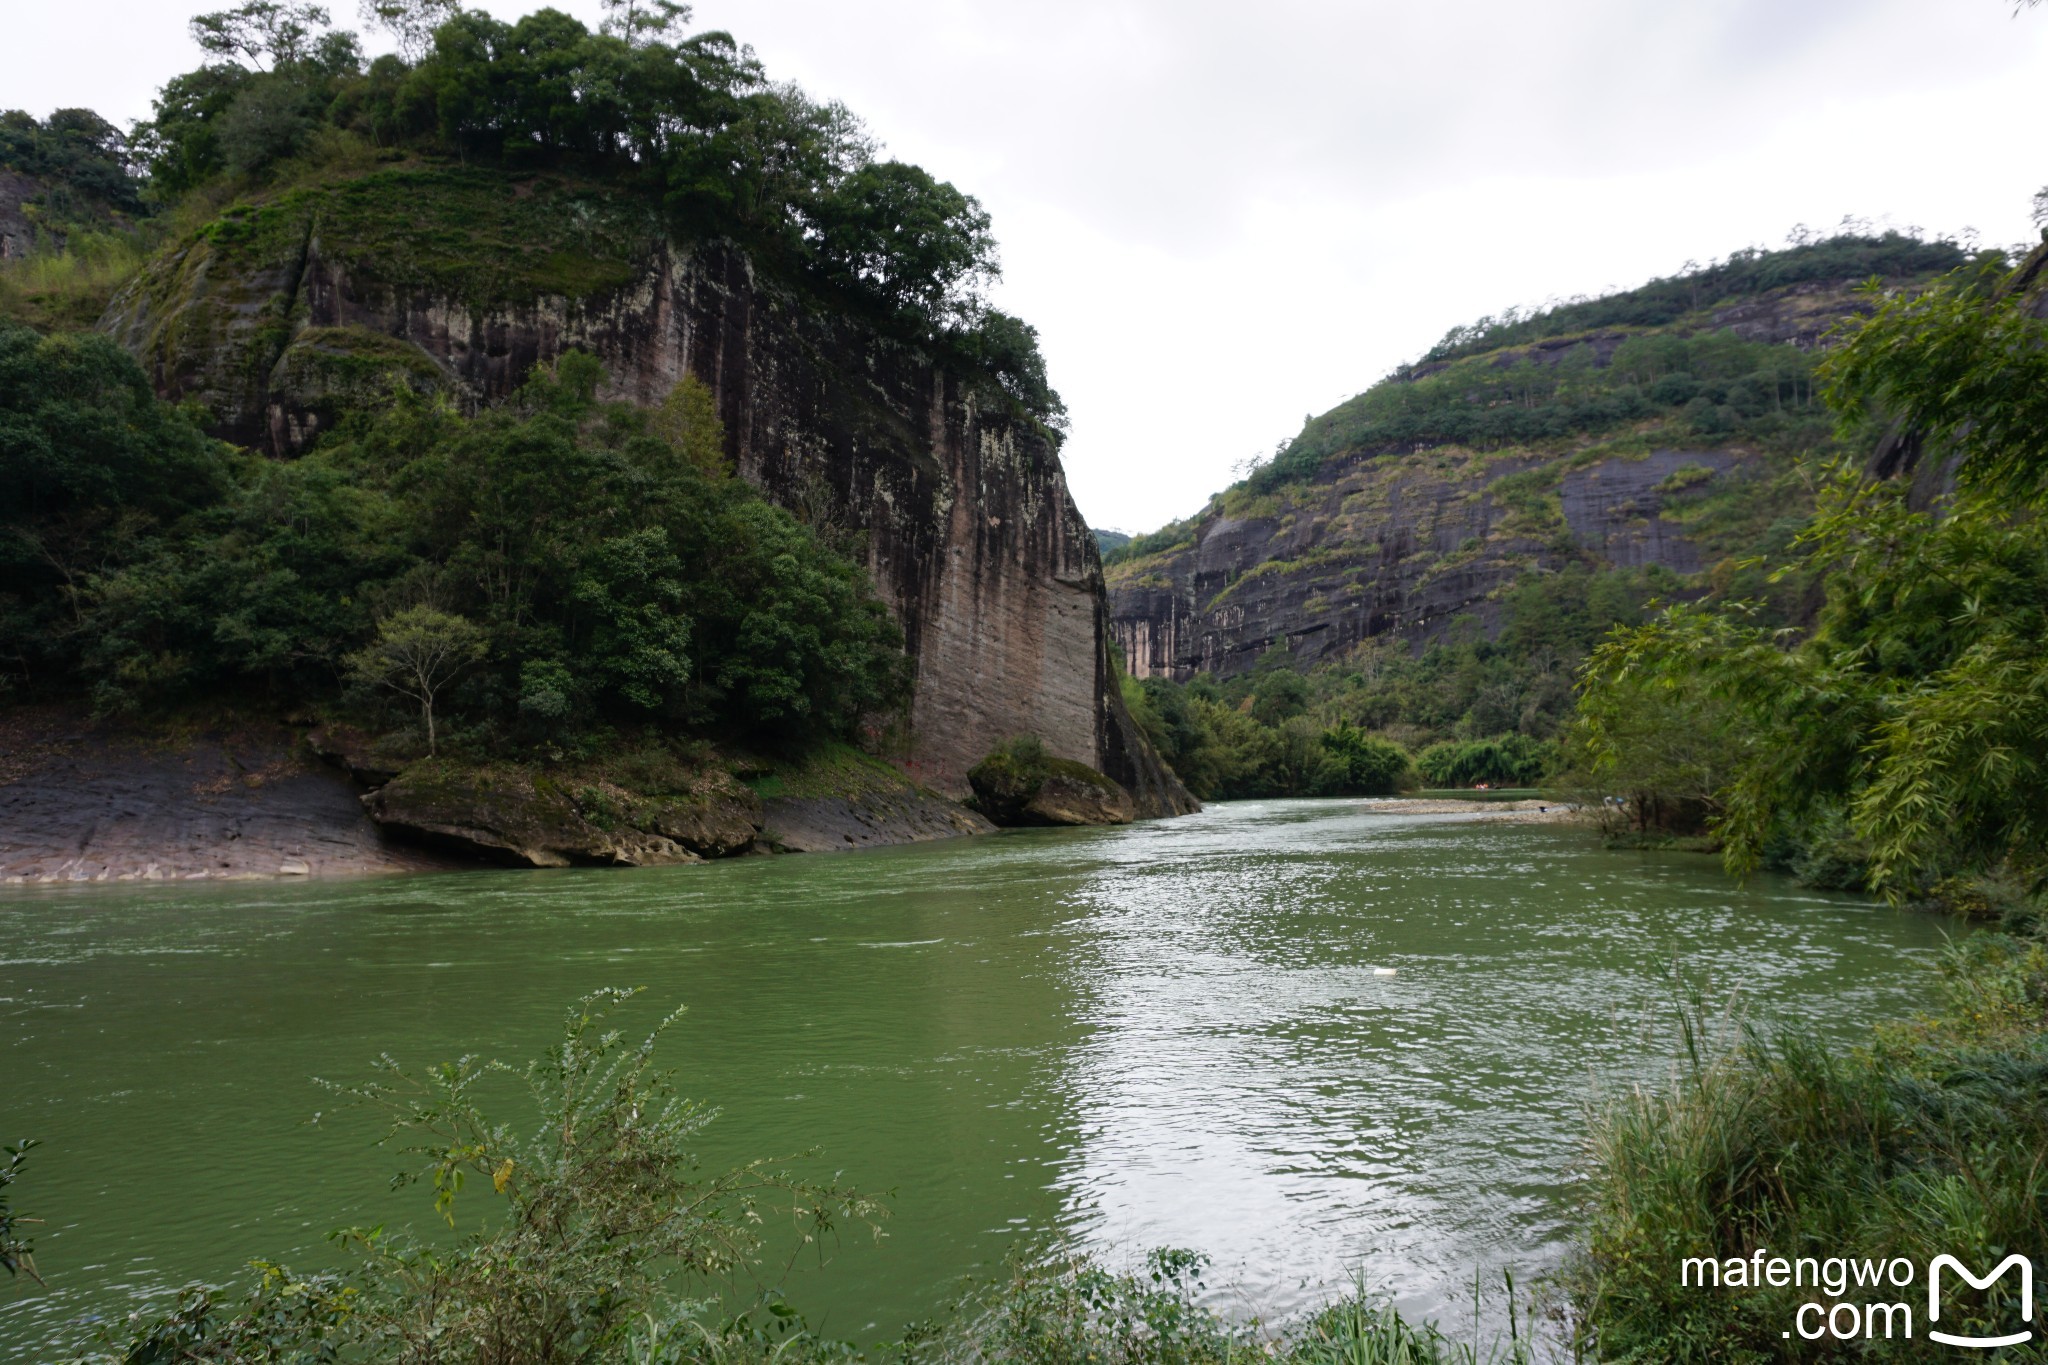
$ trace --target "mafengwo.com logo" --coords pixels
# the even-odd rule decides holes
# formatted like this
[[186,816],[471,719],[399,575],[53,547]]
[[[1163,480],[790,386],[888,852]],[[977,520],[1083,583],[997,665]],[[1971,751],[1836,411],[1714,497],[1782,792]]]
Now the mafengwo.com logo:
[[1680,1287],[1706,1290],[1813,1289],[1816,1296],[1798,1306],[1782,1336],[1810,1341],[1835,1341],[1921,1339],[1955,1348],[1989,1350],[2026,1344],[2035,1338],[2034,1264],[2028,1256],[2013,1252],[1982,1273],[1952,1255],[1938,1255],[1924,1267],[1909,1259],[1782,1257],[1760,1247],[1748,1258],[1686,1258],[1681,1262]]

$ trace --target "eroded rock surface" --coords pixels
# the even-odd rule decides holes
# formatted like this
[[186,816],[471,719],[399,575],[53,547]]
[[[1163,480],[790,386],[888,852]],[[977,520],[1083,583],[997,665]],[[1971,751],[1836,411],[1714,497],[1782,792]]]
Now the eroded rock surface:
[[690,863],[749,851],[761,831],[761,804],[757,796],[720,771],[701,774],[695,791],[646,798],[604,781],[580,781],[574,774],[550,773],[514,765],[473,765],[430,760],[414,764],[362,798],[363,807],[379,826],[404,838],[457,850],[469,856],[534,868],[580,865],[648,866]]
[[1111,825],[1128,824],[1135,818],[1136,808],[1128,792],[1089,767],[1056,757],[1035,755],[1025,759],[999,750],[971,770],[970,777],[978,807],[998,825],[1015,827]]
[[993,833],[995,827],[981,815],[935,793],[917,791],[907,787],[902,791],[778,798],[765,802],[763,839],[775,850],[814,853]]
[[1250,669],[1267,649],[1283,643],[1299,662],[1340,656],[1368,638],[1390,636],[1417,645],[1441,638],[1462,621],[1491,637],[1501,625],[1500,591],[1531,572],[1554,570],[1590,552],[1618,567],[1661,565],[1686,575],[1705,567],[1701,550],[1666,513],[1669,500],[1714,477],[1746,477],[1754,457],[1723,449],[1666,449],[1638,459],[1611,458],[1560,471],[1539,508],[1495,494],[1494,484],[1538,467],[1537,459],[1436,452],[1413,454],[1362,453],[1330,464],[1317,482],[1294,490],[1268,514],[1207,519],[1192,546],[1138,566],[1119,566],[1112,585],[1112,628],[1135,676],[1188,677],[1201,670],[1227,676]]
[[46,708],[0,712],[0,880],[13,883],[235,879],[426,870],[456,865],[444,856],[387,838],[365,816],[349,779],[313,758],[288,726],[251,723],[174,737],[143,737],[93,726],[77,715]]

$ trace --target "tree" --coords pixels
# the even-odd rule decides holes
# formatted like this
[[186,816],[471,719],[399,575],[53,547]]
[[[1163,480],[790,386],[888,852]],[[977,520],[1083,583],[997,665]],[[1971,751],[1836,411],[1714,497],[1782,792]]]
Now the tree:
[[313,54],[317,32],[331,24],[330,12],[322,5],[291,0],[248,0],[234,9],[205,13],[194,17],[189,25],[193,38],[203,50],[218,57],[244,59],[261,69],[267,61],[271,70],[301,61]]
[[1887,415],[1905,435],[1898,456],[1933,447],[1961,457],[1956,479],[1964,489],[2035,506],[2048,505],[2048,327],[2030,311],[2035,295],[2012,288],[1987,302],[1973,280],[1963,276],[1921,293],[1887,301],[1822,366],[1830,402],[1853,429],[1874,409]]
[[676,39],[692,18],[692,7],[671,0],[600,0],[606,15],[602,25],[603,31],[636,46]]
[[461,12],[460,0],[361,0],[360,12],[365,22],[393,34],[406,61],[416,63],[432,51],[435,31]]
[[1412,772],[1409,755],[1397,745],[1368,734],[1344,721],[1321,735],[1321,745],[1341,764],[1345,794],[1380,796],[1396,794],[1409,779]]
[[951,315],[971,316],[977,311],[980,288],[1000,275],[989,216],[977,200],[916,166],[894,161],[863,165],[830,190],[816,208],[819,231],[817,249],[830,272],[897,311],[939,320]]
[[648,415],[648,430],[663,441],[686,465],[707,476],[717,477],[731,473],[724,447],[723,430],[712,389],[694,376],[685,376]]
[[375,641],[346,660],[350,676],[369,684],[386,687],[420,703],[431,756],[436,750],[434,703],[437,694],[469,667],[485,657],[488,643],[481,628],[466,619],[422,604],[405,609],[379,622]]

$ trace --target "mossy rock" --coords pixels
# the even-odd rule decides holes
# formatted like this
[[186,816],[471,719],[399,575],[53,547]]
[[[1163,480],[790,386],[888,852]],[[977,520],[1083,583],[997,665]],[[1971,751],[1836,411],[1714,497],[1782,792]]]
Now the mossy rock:
[[997,825],[1013,827],[1107,825],[1129,824],[1135,817],[1135,804],[1129,793],[1113,780],[1082,763],[1048,754],[1036,740],[1009,742],[986,757],[967,774],[978,808]]
[[699,857],[666,836],[618,824],[608,830],[589,818],[559,783],[533,771],[512,765],[468,765],[442,759],[414,764],[362,800],[374,822],[393,833],[496,861],[534,867],[598,864],[637,866],[697,862]]
[[403,387],[423,396],[457,387],[426,352],[412,342],[357,326],[305,327],[292,338],[271,372],[268,389],[272,445],[278,449],[304,449],[319,432],[331,429],[346,413],[376,406]]

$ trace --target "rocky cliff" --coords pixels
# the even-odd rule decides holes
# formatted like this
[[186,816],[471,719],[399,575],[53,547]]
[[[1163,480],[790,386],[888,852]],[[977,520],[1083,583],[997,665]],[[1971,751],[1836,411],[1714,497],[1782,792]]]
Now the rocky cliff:
[[472,406],[504,398],[534,368],[575,347],[603,359],[615,397],[657,403],[687,374],[712,387],[735,468],[766,494],[864,555],[880,594],[894,609],[917,667],[904,760],[917,779],[964,796],[966,769],[1004,738],[1027,733],[1124,784],[1145,816],[1177,814],[1194,806],[1124,711],[1110,662],[1108,615],[1097,545],[1070,498],[1053,440],[972,367],[900,338],[777,276],[728,242],[675,240],[643,205],[565,179],[399,165],[237,206],[170,249],[114,300],[101,324],[139,358],[163,396],[202,402],[222,436],[285,458],[305,448],[349,404],[400,383]]
[[[1367,639],[1388,635],[1419,646],[1468,628],[1490,638],[1501,626],[1501,591],[1532,573],[1551,572],[1589,555],[1616,567],[1661,566],[1686,575],[1700,571],[1706,554],[1689,532],[1683,504],[1711,480],[1755,478],[1755,453],[1721,449],[1654,449],[1639,455],[1597,457],[1555,468],[1540,457],[1452,451],[1393,454],[1356,453],[1331,463],[1314,482],[1201,519],[1192,544],[1145,562],[1117,566],[1112,579],[1112,630],[1134,676],[1186,678],[1199,671],[1226,677],[1253,667],[1267,649],[1284,646],[1300,666],[1340,657]],[[1531,473],[1551,484],[1531,494]]]
[[[1811,358],[1841,321],[1873,307],[1849,276],[1803,280],[1699,307],[1672,305],[1678,316],[1652,325],[1579,328],[1489,349],[1484,342],[1452,345],[1310,424],[1296,443],[1288,478],[1256,477],[1219,495],[1195,518],[1140,540],[1110,562],[1111,631],[1134,676],[1186,679],[1201,671],[1225,677],[1250,669],[1268,649],[1284,647],[1298,666],[1338,657],[1378,636],[1420,647],[1457,633],[1492,639],[1504,624],[1503,598],[1526,578],[1567,568],[1661,570],[1678,596],[1810,508],[1809,488],[1793,472],[1829,440],[1813,386]],[[1492,440],[1457,439],[1472,430],[1508,433]],[[1505,330],[1526,334],[1532,322],[1512,317]],[[1626,315],[1631,299],[1623,295],[1610,311]],[[1506,408],[1517,420],[1486,420]]]

